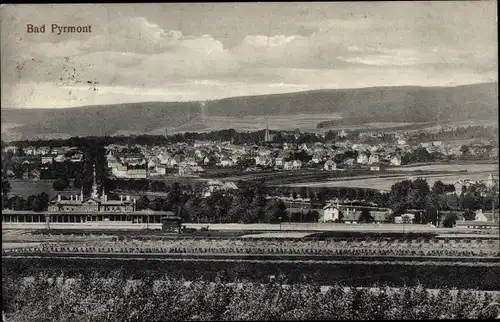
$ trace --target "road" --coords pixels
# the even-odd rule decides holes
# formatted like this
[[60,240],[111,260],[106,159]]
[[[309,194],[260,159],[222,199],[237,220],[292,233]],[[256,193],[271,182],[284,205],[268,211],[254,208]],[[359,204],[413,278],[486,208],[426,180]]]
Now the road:
[[[268,224],[197,224],[187,223],[182,226],[199,230],[203,227],[208,227],[209,230],[230,231],[306,231],[314,232],[329,231],[364,232],[396,233],[403,232],[403,225],[399,224],[346,224],[324,223],[296,223]],[[143,230],[147,229],[152,230],[161,230],[161,224],[140,224],[109,222],[95,222],[93,223],[50,223],[50,229],[93,230]],[[464,228],[436,228],[425,225],[411,224],[406,224],[404,227],[404,233],[414,232],[412,233],[439,233],[470,232],[475,230]],[[47,223],[2,223],[2,230],[17,229],[31,230],[36,229],[47,229]]]

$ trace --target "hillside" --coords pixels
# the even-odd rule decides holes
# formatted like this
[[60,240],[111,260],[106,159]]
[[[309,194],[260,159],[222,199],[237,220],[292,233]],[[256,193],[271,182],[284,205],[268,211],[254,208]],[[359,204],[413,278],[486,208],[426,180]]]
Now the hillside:
[[[209,129],[208,119],[226,117],[252,119],[251,117],[305,115],[318,116],[318,123],[327,120],[324,115],[337,115],[350,124],[360,124],[370,122],[445,122],[469,120],[489,120],[498,118],[498,97],[497,82],[453,87],[382,87],[355,89],[323,90],[282,94],[238,97],[209,101],[206,105],[206,118],[201,117],[200,104],[196,102],[152,102],[81,107],[62,109],[2,109],[1,116],[2,124],[24,124],[3,131],[3,135],[27,138],[50,134],[64,134],[74,136],[97,135],[113,135],[120,132],[141,133],[151,132],[165,134],[164,129],[185,131]],[[293,122],[288,122],[286,127],[295,128]],[[273,124],[276,130],[281,124]]]
[[371,122],[425,122],[434,121],[439,117],[440,121],[456,121],[472,119],[487,119],[498,116],[498,94],[497,83],[480,84],[452,87],[379,87],[355,89],[323,90],[283,94],[228,98],[209,102],[207,106],[209,115],[241,116],[246,115],[283,115],[301,113],[317,114],[322,113],[341,113],[342,117],[358,123]]

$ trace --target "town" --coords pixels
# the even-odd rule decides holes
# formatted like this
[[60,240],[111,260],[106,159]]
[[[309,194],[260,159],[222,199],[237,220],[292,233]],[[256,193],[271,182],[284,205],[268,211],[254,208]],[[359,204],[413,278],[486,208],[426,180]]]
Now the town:
[[[228,130],[206,133],[188,133],[165,136],[110,137],[100,138],[74,138],[67,140],[2,142],[3,207],[13,212],[4,211],[3,222],[25,222],[34,218],[14,215],[18,211],[46,211],[52,209],[50,205],[66,199],[83,207],[83,195],[117,201],[116,206],[122,208],[117,217],[105,215],[70,219],[66,212],[51,219],[57,222],[79,222],[96,220],[125,221],[140,223],[150,220],[141,210],[157,211],[151,222],[160,223],[161,211],[170,211],[182,215],[185,222],[206,223],[240,222],[245,223],[289,221],[293,222],[388,223],[415,223],[449,227],[453,226],[495,228],[493,212],[498,200],[498,171],[494,163],[498,158],[498,146],[493,135],[491,140],[469,139],[480,134],[487,138],[491,130],[481,125],[451,128],[441,128],[435,131],[393,132],[328,131],[322,134],[296,131],[275,131],[268,128],[254,132],[239,132]],[[481,179],[468,179],[477,174],[459,170],[445,172],[467,177],[450,181],[447,176],[428,183],[425,178],[432,179],[438,171],[428,171],[429,168],[449,165],[480,162],[492,165],[490,172],[483,171]],[[345,179],[366,181],[376,178],[394,178],[388,188],[367,187],[353,185],[315,186],[314,182],[326,180],[350,183]],[[52,194],[16,196],[11,186],[21,182],[26,185],[52,181]],[[129,209],[122,204],[125,193],[128,201],[133,200],[133,208]],[[43,216],[37,216],[38,222],[47,221]],[[252,214],[245,214],[251,204]],[[415,191],[416,196],[408,193],[408,189]],[[416,171],[403,171],[412,167]]]

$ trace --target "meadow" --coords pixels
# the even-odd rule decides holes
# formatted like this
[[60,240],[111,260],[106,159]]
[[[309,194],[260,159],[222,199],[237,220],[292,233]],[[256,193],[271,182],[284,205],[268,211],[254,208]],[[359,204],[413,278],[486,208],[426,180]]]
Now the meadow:
[[[11,188],[9,193],[9,197],[16,195],[21,196],[24,198],[28,198],[29,196],[38,194],[44,192],[48,194],[49,200],[57,196],[58,192],[53,189],[53,184],[54,180],[40,180],[36,181],[32,180],[13,180],[9,181]],[[65,194],[71,194],[75,195],[80,193],[80,190],[74,189],[65,190]]]
[[[488,179],[490,171],[458,173],[459,172],[449,173],[441,172],[434,174],[423,174],[412,172],[416,169],[410,170],[402,168],[398,168],[399,171],[409,171],[408,175],[397,175],[389,177],[357,178],[346,180],[334,180],[318,182],[304,182],[285,185],[291,187],[335,187],[368,188],[389,191],[394,183],[408,179],[413,180],[417,178],[425,178],[431,187],[436,181],[441,181],[446,184],[455,184],[460,180],[468,180],[475,181]],[[458,193],[460,193],[460,187],[456,186]],[[494,174],[498,176],[498,172],[491,171]],[[433,171],[428,169],[424,171]]]

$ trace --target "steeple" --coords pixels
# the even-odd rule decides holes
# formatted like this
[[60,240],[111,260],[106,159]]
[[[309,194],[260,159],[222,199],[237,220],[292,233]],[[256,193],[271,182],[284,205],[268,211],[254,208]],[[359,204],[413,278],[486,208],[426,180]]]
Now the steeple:
[[98,189],[96,181],[95,164],[93,166],[93,181],[92,192],[91,197],[93,198],[97,198],[99,197],[98,193]]
[[270,140],[268,125],[267,121],[266,120],[266,125],[265,136],[264,140],[265,142],[269,142]]

